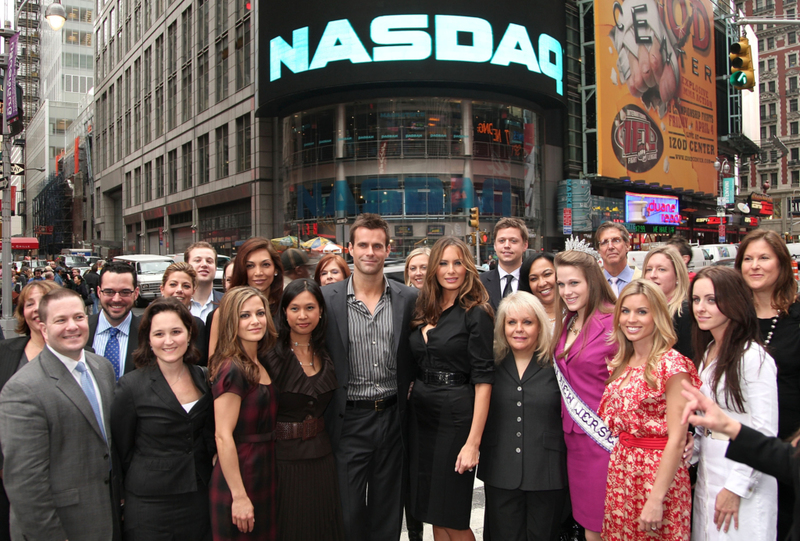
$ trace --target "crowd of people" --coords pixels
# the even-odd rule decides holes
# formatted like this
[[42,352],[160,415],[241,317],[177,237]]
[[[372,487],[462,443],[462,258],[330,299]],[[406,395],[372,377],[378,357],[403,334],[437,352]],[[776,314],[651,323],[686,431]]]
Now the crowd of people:
[[[224,270],[225,294],[213,290],[217,254],[209,243],[197,242],[163,274],[161,294],[139,317],[130,311],[139,295],[135,270],[125,263],[106,263],[96,277],[69,277],[69,283],[32,279],[20,290],[15,312],[19,337],[0,342],[0,469],[0,539],[141,540],[398,540],[405,511],[409,540],[421,539],[423,524],[431,524],[437,541],[474,540],[470,526],[474,479],[485,485],[484,540],[560,540],[578,529],[585,540],[798,540],[793,482],[800,482],[800,462],[789,440],[800,426],[800,304],[788,249],[777,234],[756,229],[741,242],[734,268],[705,267],[692,277],[687,269],[690,247],[679,237],[649,252],[640,271],[627,266],[628,230],[607,222],[596,231],[594,246],[571,238],[563,252],[525,257],[529,231],[520,219],[502,218],[493,230],[497,267],[481,274],[463,240],[447,236],[406,256],[404,284],[387,278],[382,271],[391,246],[388,224],[378,215],[362,214],[351,226],[348,246],[353,270],[339,254],[326,255],[312,268],[302,251],[277,252],[269,239],[249,238]],[[86,315],[94,294],[100,309]],[[694,491],[689,472],[696,464]]]

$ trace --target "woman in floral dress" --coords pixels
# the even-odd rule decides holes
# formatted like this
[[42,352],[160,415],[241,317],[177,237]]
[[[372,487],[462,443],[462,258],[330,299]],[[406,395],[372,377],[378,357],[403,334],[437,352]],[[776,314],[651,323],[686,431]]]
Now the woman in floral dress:
[[598,412],[618,440],[610,457],[602,534],[603,540],[688,540],[690,535],[691,509],[691,495],[688,471],[682,460],[688,425],[680,420],[686,399],[681,396],[681,381],[687,381],[698,388],[701,384],[692,361],[671,349],[676,340],[666,298],[657,285],[645,280],[635,280],[623,289],[616,305],[614,317],[615,338],[620,350],[609,365],[611,374]]

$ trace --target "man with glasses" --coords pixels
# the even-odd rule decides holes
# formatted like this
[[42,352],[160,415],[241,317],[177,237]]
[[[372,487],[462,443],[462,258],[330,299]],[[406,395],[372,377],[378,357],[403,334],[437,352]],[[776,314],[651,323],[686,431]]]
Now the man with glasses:
[[519,289],[520,273],[524,254],[528,247],[528,228],[521,219],[507,217],[499,220],[494,227],[494,246],[498,261],[498,265],[495,269],[481,274],[480,279],[489,294],[492,307],[496,311],[501,300]]
[[133,353],[138,345],[138,330],[140,319],[132,314],[131,310],[139,294],[136,272],[132,266],[121,262],[113,262],[104,266],[100,274],[100,284],[98,288],[98,297],[102,309],[100,313],[89,317],[89,342],[96,353],[108,359],[114,369],[117,380],[124,374],[134,370]]
[[613,222],[604,222],[597,230],[595,236],[596,242],[603,264],[603,272],[614,293],[618,296],[625,286],[635,279],[641,277],[641,270],[635,270],[628,266],[627,256],[630,239],[628,231],[623,225]]

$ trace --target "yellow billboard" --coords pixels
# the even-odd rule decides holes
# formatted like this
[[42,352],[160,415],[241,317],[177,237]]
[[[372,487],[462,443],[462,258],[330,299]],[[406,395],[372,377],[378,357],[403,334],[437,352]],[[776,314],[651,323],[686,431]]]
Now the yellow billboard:
[[594,5],[595,15],[598,151],[598,175],[612,177],[628,177],[715,194],[717,174],[713,166],[716,156],[716,82],[712,3],[708,0],[597,0]]

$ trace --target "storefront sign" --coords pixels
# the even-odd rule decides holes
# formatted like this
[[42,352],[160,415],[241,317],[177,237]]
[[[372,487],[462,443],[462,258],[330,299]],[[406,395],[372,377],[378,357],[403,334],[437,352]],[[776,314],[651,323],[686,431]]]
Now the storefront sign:
[[774,210],[772,197],[764,194],[751,193],[749,197],[749,205],[751,214],[763,216],[772,216]]
[[713,12],[711,0],[598,0],[594,5],[597,77],[598,174],[609,177],[630,177],[712,194],[716,193],[717,173],[713,166],[716,156],[716,96]]
[[716,225],[727,224],[731,223],[731,222],[728,216],[709,216],[705,217],[699,217],[695,218],[695,225]]
[[630,233],[638,233],[642,234],[646,233],[651,234],[655,234],[674,235],[676,231],[676,225],[663,225],[641,224],[628,222],[623,224]]
[[427,237],[435,237],[444,236],[445,232],[445,229],[443,225],[427,225]]
[[794,197],[790,199],[791,208],[791,212],[792,216],[800,216],[800,198],[799,198]]
[[723,205],[733,205],[735,201],[735,187],[734,178],[730,177],[723,179]]
[[400,4],[366,3],[353,1],[325,2],[312,0],[300,10],[291,2],[274,3],[259,13],[259,47],[266,69],[262,70],[258,92],[259,114],[272,114],[298,100],[334,92],[363,90],[374,93],[375,88],[419,87],[460,88],[500,92],[529,99],[538,94],[553,103],[564,103],[564,49],[566,26],[564,2],[539,0],[523,3],[499,0],[489,3],[472,0],[429,2],[418,0],[407,0]]
[[409,237],[413,236],[413,226],[395,226],[395,237]]
[[743,224],[747,226],[754,227],[758,227],[759,225],[759,218],[757,217],[749,217],[745,216],[744,218],[743,216]]
[[668,225],[677,225],[681,223],[681,219],[679,207],[679,199],[675,196],[640,194],[626,192],[625,197],[626,221],[637,224]]

